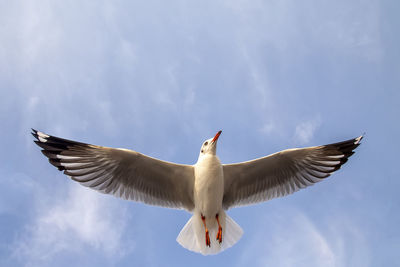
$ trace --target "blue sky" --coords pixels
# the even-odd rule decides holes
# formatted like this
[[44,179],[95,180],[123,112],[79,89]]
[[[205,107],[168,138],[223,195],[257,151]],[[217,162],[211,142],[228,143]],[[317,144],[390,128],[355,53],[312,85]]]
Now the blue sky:
[[[11,266],[243,266],[247,264],[255,266],[399,266],[400,181],[397,157],[400,107],[399,1],[351,1],[239,0],[189,1],[30,1],[0,1],[0,119],[1,123],[0,214],[0,266]],[[228,213],[244,230],[244,236],[234,247],[216,256],[205,257],[183,249],[174,239],[191,215],[183,211],[164,209],[122,200],[87,189],[73,182],[50,165],[32,141],[30,127],[58,136],[104,146],[129,148],[157,158],[187,164],[195,164],[202,141],[223,129],[217,153],[223,163],[240,162],[269,154],[286,148],[319,145],[349,139],[366,132],[366,137],[357,152],[341,170],[323,182],[287,197],[248,207],[232,209]]]

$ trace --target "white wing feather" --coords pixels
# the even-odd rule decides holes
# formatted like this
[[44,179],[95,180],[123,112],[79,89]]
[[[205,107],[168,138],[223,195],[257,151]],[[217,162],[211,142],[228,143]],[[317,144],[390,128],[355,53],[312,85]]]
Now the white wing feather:
[[193,166],[172,163],[155,159],[134,151],[125,149],[118,149],[98,146],[77,142],[48,135],[32,129],[33,135],[36,139],[35,143],[43,149],[42,153],[49,158],[49,162],[74,180],[85,186],[92,188],[103,193],[111,194],[126,199],[143,202],[147,204],[173,208],[182,208],[191,211],[194,207],[193,197],[194,175]]
[[261,158],[250,161],[234,164],[223,165],[224,179],[224,191],[223,206],[225,210],[235,206],[248,205],[254,203],[265,201],[290,194],[322,180],[340,168],[354,152],[353,151],[360,143],[363,136],[338,143],[321,146],[298,149],[289,149]]

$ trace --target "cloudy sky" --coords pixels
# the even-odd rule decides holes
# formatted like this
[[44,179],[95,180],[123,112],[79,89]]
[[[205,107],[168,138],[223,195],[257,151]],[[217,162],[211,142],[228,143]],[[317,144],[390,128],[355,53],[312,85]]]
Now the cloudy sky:
[[[246,266],[400,266],[397,255],[400,250],[399,171],[397,159],[400,106],[399,0],[377,0],[300,1],[292,0],[230,0],[196,1],[188,0],[108,1],[17,0],[0,2],[0,160],[0,266]],[[318,145],[350,139],[366,132],[366,136],[357,152],[341,170],[323,182],[290,196],[249,207],[233,209],[227,213],[244,229],[244,236],[234,247],[216,256],[205,257],[184,249],[174,240],[191,215],[181,210],[164,209],[126,201],[92,191],[73,182],[49,164],[32,141],[30,127],[58,136],[104,146],[129,148],[157,158],[185,164],[195,164],[202,141],[223,130],[217,152],[222,162],[229,163],[252,159],[287,148]]]

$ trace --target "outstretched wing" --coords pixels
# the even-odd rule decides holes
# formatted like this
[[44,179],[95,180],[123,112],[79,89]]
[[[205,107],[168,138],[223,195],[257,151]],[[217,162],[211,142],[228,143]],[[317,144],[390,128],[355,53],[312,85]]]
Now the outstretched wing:
[[363,136],[346,141],[327,145],[297,149],[289,149],[261,158],[250,161],[234,164],[223,165],[224,179],[224,190],[223,205],[224,209],[236,206],[246,205],[269,200],[273,198],[281,197],[295,192],[322,180],[340,168],[347,161],[350,156],[354,154],[353,150],[358,147]]
[[194,172],[192,166],[171,163],[152,158],[137,152],[125,149],[117,149],[81,143],[52,136],[43,133],[33,129],[32,135],[36,138],[35,143],[43,149],[42,153],[49,158],[49,162],[74,180],[85,186],[92,188],[103,193],[111,194],[126,199],[143,202],[147,204],[173,208],[183,208],[191,211],[194,207],[193,195],[194,177]]

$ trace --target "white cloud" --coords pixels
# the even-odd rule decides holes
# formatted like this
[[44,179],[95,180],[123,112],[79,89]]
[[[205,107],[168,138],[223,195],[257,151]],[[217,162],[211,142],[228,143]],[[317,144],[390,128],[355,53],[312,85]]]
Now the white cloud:
[[319,117],[314,118],[314,119],[302,122],[297,125],[295,130],[294,137],[295,142],[299,143],[300,144],[306,144],[312,139],[317,128],[321,125],[321,121],[320,117]]
[[[382,50],[380,28],[380,6],[379,1],[373,0],[363,2],[362,11],[359,4],[351,4],[347,1],[337,1],[333,2],[325,1],[300,1],[284,0],[282,1],[253,1],[250,6],[247,1],[227,1],[226,5],[234,11],[242,21],[240,29],[244,29],[242,33],[250,38],[255,36],[259,39],[265,39],[280,55],[280,62],[284,64],[293,62],[294,58],[302,54],[308,56],[310,50],[316,49],[308,44],[327,46],[332,51],[350,52],[355,55],[359,55],[371,60],[379,60],[382,55]],[[255,27],[242,27],[250,24]],[[263,31],[258,36],[257,31]]]
[[[243,255],[241,262],[248,262],[255,251],[255,255],[263,255],[263,257],[259,257],[255,266],[335,266],[335,256],[330,245],[322,234],[315,226],[311,220],[303,214],[296,212],[292,212],[295,214],[289,215],[275,216],[260,219],[268,224],[257,229],[257,235],[253,236],[253,240],[248,241],[252,244]],[[290,221],[284,220],[290,216]]]
[[294,225],[285,225],[285,223],[281,221],[279,225],[275,224],[276,231],[273,232],[279,233],[272,238],[272,243],[269,247],[270,251],[270,256],[265,258],[260,261],[268,265],[272,262],[278,263],[280,259],[284,259],[284,266],[335,266],[335,257],[331,247],[324,236],[316,227],[310,219],[303,214],[299,213],[294,217],[295,227],[290,227]]
[[251,263],[256,266],[324,266],[328,267],[332,266],[369,266],[368,249],[365,238],[353,221],[343,218],[329,218],[328,226],[322,222],[327,221],[326,218],[319,218],[318,223],[300,211],[293,209],[286,209],[286,212],[279,211],[264,217],[260,218],[260,222],[247,242],[245,250],[237,266],[242,266],[246,263]]
[[[306,112],[319,109],[317,105],[305,110],[299,94],[292,88],[293,84],[303,93],[310,93],[310,85],[325,85],[330,76],[334,81],[344,75],[347,82],[350,76],[352,85],[362,82],[369,72],[359,72],[352,68],[350,72],[343,72],[341,66],[360,61],[353,54],[379,59],[381,27],[379,23],[379,2],[374,0],[363,3],[334,2],[258,1],[222,1],[233,6],[233,15],[219,2],[195,8],[190,5],[171,7],[160,2],[129,4],[120,2],[91,4],[56,2],[46,0],[39,4],[20,5],[25,1],[17,1],[4,5],[1,30],[0,65],[2,79],[3,113],[8,118],[3,123],[5,140],[3,177],[8,177],[8,171],[16,166],[28,173],[32,173],[26,162],[30,159],[23,156],[26,151],[18,147],[22,134],[32,146],[32,137],[24,132],[31,127],[38,127],[53,134],[72,139],[87,130],[78,140],[96,143],[104,132],[114,135],[119,128],[121,133],[113,144],[122,145],[131,142],[133,149],[162,152],[164,158],[175,153],[173,142],[144,142],[152,133],[169,137],[180,132],[177,128],[184,124],[186,137],[191,140],[210,132],[219,124],[239,133],[253,124],[270,137],[279,136],[286,139],[298,138],[296,143],[308,143],[320,126]],[[53,258],[66,251],[75,251],[70,255],[79,256],[82,248],[90,249],[89,255],[95,257],[100,253],[111,256],[119,254],[118,249],[128,244],[121,235],[126,227],[124,209],[104,200],[104,196],[79,188],[73,188],[66,199],[59,198],[50,203],[42,197],[23,209],[18,206],[9,204],[10,197],[1,196],[0,210],[22,214],[31,212],[40,206],[34,219],[27,222],[25,215],[5,222],[24,235],[19,238],[15,254],[29,261],[39,263]],[[345,225],[334,225],[329,232],[332,240],[320,229],[313,219],[300,215],[289,218],[299,222],[287,222],[277,219],[282,224],[270,227],[283,232],[280,239],[269,232],[262,232],[264,240],[254,239],[256,253],[246,252],[256,260],[262,255],[271,256],[271,261],[260,259],[259,263],[271,262],[280,265],[305,257],[315,264],[332,264],[332,252],[337,266],[347,265],[339,255],[354,259],[361,242],[349,240],[363,240],[362,233]],[[320,75],[321,83],[295,72],[300,65],[304,70],[318,68],[332,75]],[[163,230],[149,238],[146,231],[139,232],[138,238],[155,245]],[[10,191],[10,186],[19,186],[14,179],[5,183],[2,178],[3,191]],[[28,189],[14,190],[30,202]],[[203,95],[212,91],[215,98],[208,103]],[[298,117],[311,119],[293,127]],[[338,87],[337,95],[353,92]],[[212,84],[222,85],[219,91],[210,89]],[[147,253],[156,253],[141,244],[141,248]],[[325,91],[315,91],[317,101]],[[22,129],[19,136],[14,133],[17,125]],[[267,251],[261,241],[271,243]],[[285,251],[295,254],[288,260]],[[177,103],[185,103],[186,109],[181,109]],[[224,61],[214,70],[209,67]],[[307,245],[313,246],[310,251],[303,251]],[[372,65],[366,65],[368,70],[376,70]],[[240,88],[237,93],[226,88]],[[179,158],[183,163],[188,152]],[[167,69],[172,64],[176,64],[176,69]],[[23,231],[20,225],[30,225]],[[24,114],[18,115],[20,110],[27,110]],[[2,245],[9,240],[3,237]],[[266,217],[265,222],[275,219]],[[337,127],[333,121],[331,128]]]
[[267,122],[262,126],[260,130],[261,132],[261,133],[269,135],[270,134],[275,130],[276,130],[277,126],[276,125],[273,121],[269,121]]
[[115,205],[110,199],[104,198],[98,193],[78,185],[74,185],[70,187],[67,199],[58,198],[48,205],[42,205],[38,210],[36,217],[17,242],[14,252],[14,256],[25,263],[32,264],[37,264],[50,262],[60,254],[73,253],[76,257],[88,250],[92,250],[106,257],[120,258],[134,248],[133,243],[127,242],[123,239],[123,235],[128,217],[125,209]]

